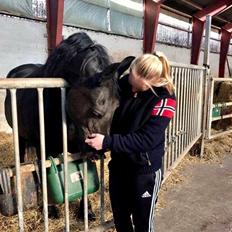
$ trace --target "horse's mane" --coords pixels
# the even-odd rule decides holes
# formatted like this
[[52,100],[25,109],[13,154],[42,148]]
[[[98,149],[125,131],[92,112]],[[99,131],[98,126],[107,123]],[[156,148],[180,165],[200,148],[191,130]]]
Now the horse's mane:
[[54,50],[45,63],[43,69],[43,76],[52,77],[62,77],[68,81],[73,83],[73,79],[78,77],[81,78],[88,76],[90,70],[95,73],[101,71],[111,63],[110,58],[106,50],[102,45],[94,43],[91,39],[87,34],[83,32],[79,32],[72,35],[66,39],[61,42]]

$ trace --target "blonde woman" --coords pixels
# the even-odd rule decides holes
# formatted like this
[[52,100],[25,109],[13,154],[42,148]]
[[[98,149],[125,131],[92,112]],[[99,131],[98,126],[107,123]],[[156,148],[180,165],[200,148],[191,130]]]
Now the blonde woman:
[[119,107],[116,109],[112,123],[110,135],[92,134],[90,139],[89,137],[85,142],[97,150],[106,149],[111,149],[111,160],[109,163],[109,190],[115,226],[118,232],[146,232],[154,231],[154,210],[156,201],[162,178],[162,174],[161,170],[162,164],[162,158],[164,154],[165,136],[165,130],[174,114],[176,106],[176,102],[174,92],[174,88],[170,74],[170,67],[167,58],[161,53],[145,54],[135,59],[130,66],[130,74],[122,77],[119,82],[121,93],[121,99]]

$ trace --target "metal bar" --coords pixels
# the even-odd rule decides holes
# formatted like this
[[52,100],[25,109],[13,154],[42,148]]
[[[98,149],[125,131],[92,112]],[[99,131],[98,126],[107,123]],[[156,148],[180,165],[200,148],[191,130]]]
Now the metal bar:
[[19,147],[18,128],[18,124],[17,109],[16,90],[17,89],[10,89],[11,99],[11,107],[13,123],[13,134],[14,148],[15,158],[16,176],[17,196],[18,213],[19,227],[19,231],[22,232],[24,231],[23,210],[23,203],[22,196],[21,179],[20,164],[19,151]]
[[168,169],[171,165],[171,161],[172,149],[172,142],[173,144],[172,137],[172,131],[173,121],[171,120],[169,124],[168,132],[169,142],[169,151],[168,149],[169,153],[168,151],[167,161],[168,163],[167,162],[167,167]]
[[208,129],[207,137],[209,137],[211,133],[212,117],[212,109],[213,99],[214,85],[214,81],[211,77],[209,84],[209,88],[208,103],[208,124],[207,131]]
[[209,140],[213,139],[220,136],[225,135],[232,133],[232,130],[228,130],[228,131],[223,132],[212,135],[210,135]]
[[[198,72],[199,71],[195,70],[195,79],[196,77],[195,84],[195,104],[194,102],[195,109],[195,115],[194,130],[194,137],[197,136],[197,129],[198,123],[201,123],[199,122],[198,121],[198,110],[197,108],[199,107],[197,107],[199,103],[199,97],[198,92],[200,91],[199,87],[200,87],[199,83]],[[202,95],[202,92],[201,93]]]
[[[178,119],[179,113],[179,107],[176,108],[175,117],[174,115],[175,119],[175,124],[176,126],[174,134],[175,138],[175,150],[173,163],[177,158],[178,156],[178,145],[179,135],[178,137],[179,123]],[[174,73],[175,77],[175,81],[174,85],[177,86],[179,81],[179,73],[178,69],[173,67],[174,71],[175,71]],[[178,105],[178,100],[179,96],[178,91],[176,91],[176,101]]]
[[209,61],[210,45],[210,40],[211,26],[212,16],[209,16],[209,14],[206,18],[205,34],[205,40],[204,49],[205,47],[204,53],[204,57],[203,64],[205,65],[209,65]]
[[209,77],[208,79],[209,74],[209,70],[207,67],[205,70],[204,80],[203,85],[204,83],[204,88],[203,107],[203,111],[201,117],[203,118],[202,125],[202,136],[201,141],[200,156],[202,159],[204,152],[204,141],[206,137],[206,133],[208,133],[208,126],[207,128],[208,120],[207,114],[208,110],[208,105],[209,87]]
[[[206,26],[205,31],[206,29],[205,43],[204,58],[203,62],[207,68],[205,74],[206,74],[205,77],[206,78],[205,83],[205,95],[203,117],[203,124],[202,137],[201,144],[200,157],[203,157],[204,149],[204,141],[207,135],[208,136],[211,132],[211,116],[212,118],[211,111],[211,106],[213,102],[213,98],[211,101],[211,99],[213,92],[212,93],[213,90],[210,91],[211,86],[211,82],[206,81],[208,80],[210,70],[209,69],[209,62],[210,42],[210,37],[211,27],[212,17],[208,15],[207,14],[206,21]],[[208,111],[207,110],[207,106],[209,107],[209,106],[210,104],[210,108],[208,108]],[[207,85],[207,84],[209,84],[208,88]],[[207,99],[208,97],[208,101],[207,103]],[[207,127],[206,129],[206,125],[208,125]],[[208,119],[208,123],[207,121]]]
[[100,220],[102,226],[105,221],[105,203],[104,194],[105,190],[104,181],[104,154],[101,155],[100,164],[100,175],[101,183],[100,200]]
[[162,160],[163,169],[163,173],[165,173],[167,169],[167,163],[168,149],[168,141],[167,143],[168,139],[168,132],[167,134],[168,129],[166,129],[165,132],[165,150],[164,148],[165,153],[164,151],[164,156]]
[[232,118],[232,114],[226,114],[228,115],[224,115],[217,117],[212,118],[211,122],[212,121],[217,121],[222,119],[231,118]]
[[196,65],[191,64],[187,64],[172,62],[170,62],[170,64],[172,67],[185,68],[191,69],[204,70],[204,67]]
[[47,189],[47,183],[46,170],[45,163],[46,159],[45,144],[45,137],[44,118],[44,112],[43,93],[43,88],[39,88],[37,89],[38,93],[39,113],[40,134],[40,146],[41,154],[42,172],[42,182],[43,200],[43,205],[44,223],[44,227],[45,225],[44,231],[47,232],[48,232],[48,208]]
[[185,115],[185,101],[184,103],[185,97],[185,82],[186,68],[182,68],[182,74],[183,74],[181,78],[182,79],[181,84],[182,89],[181,96],[182,94],[181,101],[181,105],[180,105],[182,113],[180,114],[182,115],[181,118],[181,154],[184,149],[184,135],[185,131],[184,129],[185,123],[184,119]]
[[228,56],[228,52],[227,55],[226,61],[229,75],[230,79],[232,76],[232,71],[229,61]]
[[68,154],[67,135],[67,124],[65,107],[66,95],[66,90],[65,88],[61,88],[61,100],[62,118],[62,127],[63,143],[63,147],[64,165],[64,187],[65,205],[65,230],[68,232],[70,231],[69,214],[69,209],[68,190]]
[[201,90],[199,94],[200,96],[200,104],[198,104],[199,106],[198,111],[199,109],[199,114],[198,116],[200,124],[199,122],[198,125],[198,133],[201,133],[203,126],[203,115],[202,117],[204,110],[204,95],[208,94],[207,93],[207,88],[205,88],[205,83],[204,76],[205,78],[204,73],[207,71],[200,71],[200,86]]
[[232,106],[232,102],[226,102],[224,103],[216,103],[211,106],[213,107],[219,107]]
[[214,78],[212,79],[216,82],[232,82],[232,78]]
[[185,127],[185,138],[184,147],[188,146],[189,134],[190,117],[190,98],[189,100],[190,96],[191,86],[190,77],[189,75],[190,71],[188,68],[187,70],[185,84],[186,85],[185,89],[186,93],[186,97],[184,98],[185,100],[185,121],[184,119]]
[[178,165],[186,154],[187,154],[194,144],[198,141],[202,134],[199,135],[195,138],[194,139],[191,143],[191,144],[188,145],[182,153],[180,157],[176,160],[175,164],[173,164],[171,168],[169,168],[164,175],[163,183],[165,182],[172,172],[172,170],[174,170]]
[[[170,160],[170,164],[172,165],[175,159],[175,145],[176,143],[175,138],[175,134],[176,120],[176,116],[175,114],[173,118],[172,119],[172,123],[173,121],[171,130],[172,142],[172,151]],[[176,79],[174,75],[175,73],[173,68],[172,70],[171,68],[172,76],[174,76],[174,85],[176,81]]]
[[201,71],[200,73],[197,69],[196,71],[197,78],[196,89],[196,97],[197,95],[196,102],[196,129],[195,136],[197,136],[200,131],[199,129],[202,122],[201,117],[199,117],[200,115],[202,106],[203,106],[201,98],[203,93],[202,89],[201,80]]
[[195,87],[196,81],[196,77],[195,70],[192,70],[192,80],[193,84],[192,91],[192,111],[191,126],[191,133],[190,140],[191,142],[194,137],[194,131],[196,111],[195,109],[196,105],[195,101],[196,99]]
[[182,82],[181,78],[183,73],[183,69],[181,68],[180,67],[178,74],[178,83],[176,87],[177,93],[177,113],[178,129],[178,135],[177,144],[178,153],[177,157],[179,157],[181,153],[180,148],[181,150],[181,113],[182,109],[181,102],[181,82]]
[[187,83],[189,83],[188,98],[187,103],[189,107],[187,112],[186,112],[188,116],[188,121],[187,138],[187,142],[186,146],[188,146],[191,140],[191,138],[192,130],[191,132],[192,127],[193,111],[193,70],[189,70],[188,68],[188,79]]
[[16,78],[0,78],[0,89],[5,89],[12,88],[19,89],[38,88],[51,88],[68,87],[68,84],[64,79],[60,78]]
[[198,115],[197,106],[199,104],[198,95],[199,90],[200,92],[199,86],[200,88],[199,84],[199,80],[197,70],[195,70],[194,73],[194,97],[195,95],[194,102],[194,118],[193,133],[193,137],[196,137],[197,135],[197,127],[198,123],[197,119]]
[[191,108],[192,112],[190,118],[191,118],[190,123],[190,134],[189,143],[191,142],[194,137],[194,133],[195,117],[196,113],[195,108],[195,101],[196,97],[195,90],[195,85],[196,79],[195,74],[195,70],[192,70],[191,73],[192,90],[191,99],[191,104],[192,104]]
[[194,107],[193,103],[194,99],[194,82],[193,71],[195,70],[189,70],[189,80],[188,82],[190,83],[189,100],[189,110],[188,114],[190,114],[189,117],[189,124],[188,141],[187,139],[188,143],[186,144],[190,144],[192,137],[192,130],[194,115]]
[[84,165],[84,228],[85,232],[88,232],[88,197],[87,199],[88,195],[88,172],[87,165],[87,161],[85,158],[84,162],[83,167]]

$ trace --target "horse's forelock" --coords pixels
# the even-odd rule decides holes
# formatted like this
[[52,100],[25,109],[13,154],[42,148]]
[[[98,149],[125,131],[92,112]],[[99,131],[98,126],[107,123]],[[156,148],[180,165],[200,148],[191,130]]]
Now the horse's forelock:
[[70,36],[66,39],[61,42],[53,51],[51,55],[48,58],[45,64],[44,69],[44,75],[51,76],[62,76],[64,72],[62,72],[65,67],[65,64],[69,63],[72,59],[76,57],[79,53],[87,47],[93,45],[93,41],[91,39],[86,33],[82,32],[78,32]]
[[105,47],[99,44],[93,42],[89,36],[85,33],[81,32],[80,33],[76,33],[70,36],[66,39],[61,42],[54,50],[47,60],[43,68],[44,72],[44,76],[50,76],[61,77],[73,84],[77,79],[84,78],[91,76],[104,70],[111,62],[111,60],[107,52]]
[[98,44],[92,44],[92,45],[86,48],[80,52],[75,55],[70,62],[66,63],[66,67],[65,68],[67,74],[67,72],[72,75],[76,75],[80,78],[84,78],[92,76],[103,71],[111,62],[111,60],[106,50],[102,45]]

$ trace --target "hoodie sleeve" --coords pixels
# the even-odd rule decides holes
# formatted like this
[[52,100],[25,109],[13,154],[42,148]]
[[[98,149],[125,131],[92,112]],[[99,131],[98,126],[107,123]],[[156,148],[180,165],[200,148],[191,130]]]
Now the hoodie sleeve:
[[163,134],[174,114],[176,105],[176,101],[170,98],[166,98],[157,103],[151,112],[151,116],[148,121],[143,127],[136,131],[132,133],[124,134],[126,135],[116,134],[110,135],[105,137],[103,141],[103,149],[109,149],[115,152],[135,153],[140,152],[144,152],[155,149],[160,143],[163,139]]

